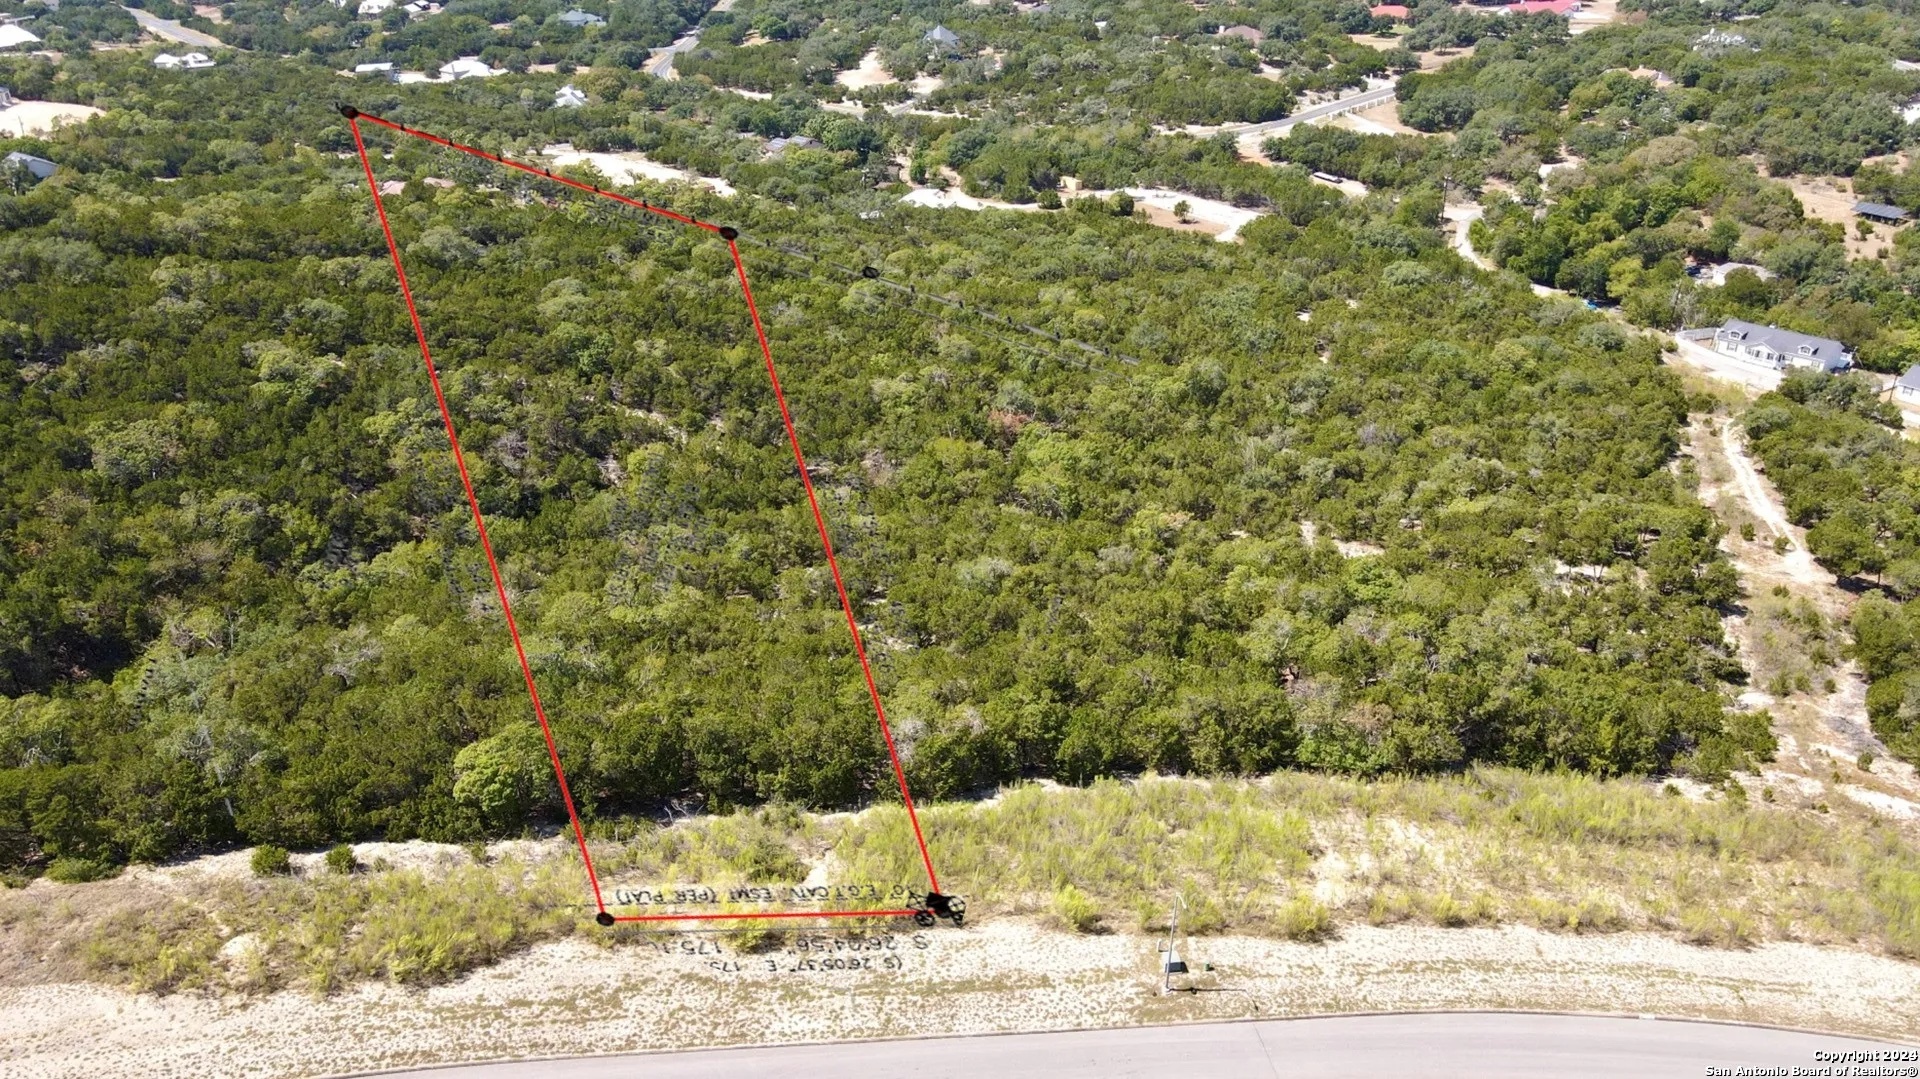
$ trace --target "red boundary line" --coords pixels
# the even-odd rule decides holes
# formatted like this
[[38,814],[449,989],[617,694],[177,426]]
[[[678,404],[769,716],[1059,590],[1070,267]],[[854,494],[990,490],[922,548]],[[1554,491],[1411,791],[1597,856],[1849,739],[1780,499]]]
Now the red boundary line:
[[[341,109],[347,117],[441,417],[522,672],[602,920],[609,916],[555,741],[517,627],[503,578],[497,563],[422,324],[383,203],[359,125],[361,120],[720,235],[727,242],[798,473],[802,482],[922,860],[931,892],[939,892],[938,880],[853,609],[784,394],[733,229],[698,220],[526,164],[348,108]],[[912,910],[612,916],[615,922],[632,922],[912,915]]]

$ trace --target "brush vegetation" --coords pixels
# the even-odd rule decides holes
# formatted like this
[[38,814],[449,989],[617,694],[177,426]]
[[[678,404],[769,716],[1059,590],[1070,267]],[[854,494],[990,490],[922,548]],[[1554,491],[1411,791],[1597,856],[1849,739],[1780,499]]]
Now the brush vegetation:
[[[1920,958],[1920,847],[1910,833],[1876,819],[1726,796],[1702,803],[1638,783],[1486,768],[1455,777],[1368,782],[1293,773],[1258,781],[1106,780],[1077,790],[1023,785],[990,802],[931,806],[923,818],[945,884],[968,898],[972,919],[1030,915],[1075,932],[1163,932],[1176,895],[1184,901],[1183,929],[1320,941],[1353,924],[1528,925],[1555,932],[1661,931],[1704,946],[1741,947],[1768,940],[1803,940]],[[633,939],[592,926],[585,879],[569,847],[557,839],[545,860],[506,856],[481,864],[449,848],[440,865],[343,875],[318,869],[303,877],[235,877],[161,888],[134,877],[95,884],[33,887],[0,894],[0,970],[33,970],[35,979],[92,976],[148,990],[331,991],[367,979],[414,985],[444,981],[538,943],[575,935],[618,949]],[[887,806],[854,817],[805,815],[783,808],[632,829],[594,844],[607,889],[800,883],[812,872],[843,883],[914,884],[921,873],[903,812]],[[743,946],[776,943],[787,927],[754,926]]]

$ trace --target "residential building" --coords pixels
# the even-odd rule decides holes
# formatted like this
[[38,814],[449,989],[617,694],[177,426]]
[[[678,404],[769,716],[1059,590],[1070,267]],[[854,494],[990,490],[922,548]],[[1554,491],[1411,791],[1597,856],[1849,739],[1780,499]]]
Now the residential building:
[[1898,402],[1920,405],[1920,363],[1910,367],[1895,383],[1894,396]]
[[959,37],[943,25],[938,25],[923,35],[923,40],[944,48],[953,48],[959,44]]
[[353,69],[353,73],[357,76],[362,75],[379,75],[392,79],[396,68],[393,62],[375,62],[356,65]]
[[1809,368],[1829,373],[1846,369],[1852,365],[1853,357],[1840,341],[1769,326],[1763,326],[1736,319],[1730,319],[1714,333],[1713,347],[1717,351],[1763,367],[1780,370],[1791,366]]
[[811,149],[818,148],[822,145],[818,140],[804,135],[771,139],[767,146],[767,153],[771,156],[778,156],[790,148]]
[[431,0],[412,0],[404,5],[404,9],[411,18],[419,18],[438,13],[442,10],[441,5]]
[[1220,29],[1216,36],[1238,38],[1245,41],[1251,45],[1257,45],[1263,41],[1265,37],[1264,33],[1253,27],[1242,24]]
[[587,103],[587,96],[571,84],[567,84],[555,93],[554,108],[575,108],[583,106]]
[[573,9],[561,14],[558,18],[562,23],[577,28],[606,25],[607,21],[604,17],[578,9]]
[[0,25],[0,50],[8,49],[40,43],[41,39],[37,36],[23,27],[16,24]]
[[186,69],[195,70],[215,67],[215,62],[206,55],[198,52],[190,52],[179,56],[163,53],[153,58],[152,62],[154,66],[169,70]]
[[46,159],[16,151],[8,153],[0,162],[4,164],[4,171],[9,172],[23,168],[37,180],[42,180],[52,176],[57,169],[55,163]]
[[1707,32],[1695,40],[1694,51],[1700,51],[1722,48],[1747,47],[1747,40],[1743,34],[1715,29]]
[[361,0],[356,9],[358,16],[378,16],[395,6],[395,0]]
[[476,57],[462,57],[441,66],[438,70],[443,81],[452,81],[464,78],[484,78],[504,73],[504,69],[495,69]]
[[1852,209],[1855,215],[1881,224],[1896,225],[1905,223],[1910,216],[1904,209],[1886,204],[1862,201],[1855,204]]

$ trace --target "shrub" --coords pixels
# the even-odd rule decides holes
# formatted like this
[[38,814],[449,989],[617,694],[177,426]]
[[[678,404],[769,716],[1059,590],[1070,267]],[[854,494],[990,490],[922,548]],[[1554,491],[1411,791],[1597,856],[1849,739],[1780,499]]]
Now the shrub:
[[1331,911],[1323,904],[1308,895],[1300,895],[1291,899],[1279,910],[1276,921],[1278,931],[1287,939],[1306,942],[1326,939],[1333,934],[1333,919]]
[[328,850],[325,859],[326,867],[330,872],[341,875],[350,875],[360,867],[352,847],[346,844],[339,844]]
[[285,848],[271,844],[264,844],[253,849],[250,859],[251,869],[255,876],[264,877],[291,875],[292,871],[289,854]]
[[1863,771],[1871,771],[1875,759],[1873,754],[1869,751],[1863,751],[1858,757],[1856,762],[1859,769]]
[[46,872],[47,878],[62,883],[82,883],[107,879],[117,876],[122,867],[105,860],[76,858],[56,858],[49,866]]
[[1101,931],[1102,915],[1091,898],[1070,883],[1056,890],[1052,905],[1053,913],[1067,928],[1080,933],[1093,933]]

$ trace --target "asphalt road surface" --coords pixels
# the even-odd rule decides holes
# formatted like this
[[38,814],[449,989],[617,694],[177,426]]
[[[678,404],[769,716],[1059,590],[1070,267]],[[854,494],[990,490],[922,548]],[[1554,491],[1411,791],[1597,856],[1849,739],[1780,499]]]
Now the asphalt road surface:
[[741,1079],[763,1076],[841,1076],[898,1079],[1120,1079],[1124,1077],[1200,1076],[1209,1079],[1275,1079],[1311,1076],[1607,1077],[1613,1079],[1710,1075],[1713,1066],[1735,1075],[1741,1066],[1818,1068],[1818,1052],[1898,1050],[1889,1043],[1764,1028],[1666,1020],[1507,1013],[1427,1013],[1126,1028],[1110,1030],[659,1053],[453,1067],[415,1073],[425,1079]]
[[205,33],[188,28],[175,21],[163,19],[137,8],[123,8],[146,30],[169,41],[205,48],[225,47],[221,41]]
[[1236,135],[1276,133],[1302,123],[1310,123],[1333,114],[1369,108],[1393,100],[1395,96],[1395,86],[1390,85],[1344,96],[1335,100],[1303,109],[1282,119],[1251,124],[1238,124],[1222,125],[1220,131]]

